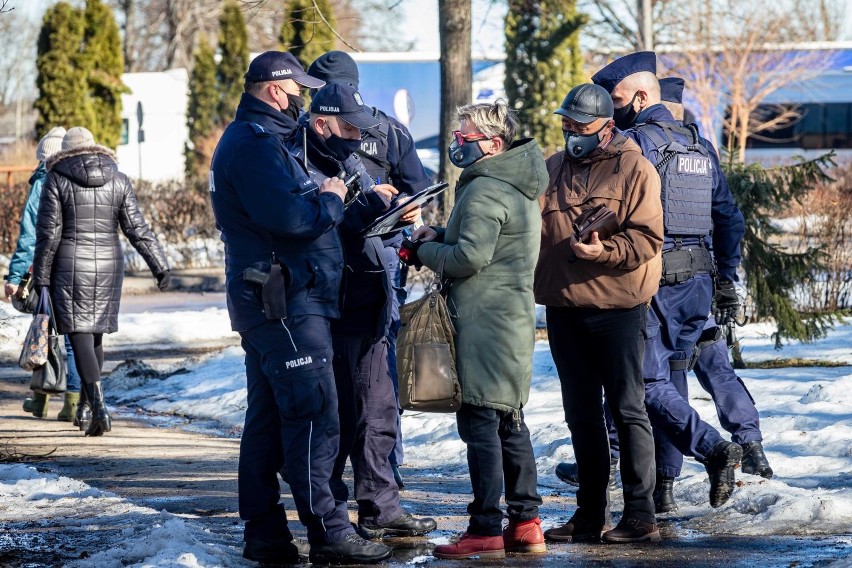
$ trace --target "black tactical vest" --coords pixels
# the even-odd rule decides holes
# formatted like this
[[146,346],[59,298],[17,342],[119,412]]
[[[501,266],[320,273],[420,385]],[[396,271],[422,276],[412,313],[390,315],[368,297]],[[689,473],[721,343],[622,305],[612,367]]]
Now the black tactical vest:
[[[688,127],[675,122],[652,122],[636,125],[637,130],[649,138],[655,146],[656,167],[661,179],[661,194],[664,216],[664,225],[665,235],[669,237],[702,237],[710,234],[713,227],[711,212],[712,208],[713,175],[712,164],[708,150],[699,143],[697,131],[692,127]],[[688,142],[685,144],[678,141],[684,139]]]
[[390,179],[391,165],[388,160],[388,149],[390,144],[397,144],[397,156],[399,156],[398,145],[398,135],[394,130],[387,116],[380,110],[373,108],[373,115],[381,121],[377,126],[364,130],[361,143],[361,147],[357,152],[372,179],[378,183],[394,183]]

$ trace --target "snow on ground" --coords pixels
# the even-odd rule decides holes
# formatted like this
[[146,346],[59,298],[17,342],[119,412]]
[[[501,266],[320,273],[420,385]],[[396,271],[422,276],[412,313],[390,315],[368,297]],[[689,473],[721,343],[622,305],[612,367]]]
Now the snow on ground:
[[42,527],[46,530],[57,528],[57,520],[61,520],[61,531],[78,533],[82,541],[89,535],[96,539],[101,538],[103,528],[119,529],[119,537],[103,550],[77,562],[66,564],[69,568],[88,568],[94,566],[129,566],[134,567],[179,566],[188,568],[246,566],[238,549],[213,540],[208,531],[200,525],[175,515],[136,505],[109,492],[100,491],[82,482],[48,473],[41,473],[33,467],[18,464],[0,465],[0,522],[26,523],[30,526]]
[[[852,524],[852,393],[852,366],[741,370],[740,375],[758,404],[767,454],[777,476],[770,480],[738,474],[741,485],[726,506],[712,510],[707,503],[708,482],[703,466],[688,458],[674,491],[686,527],[702,532],[747,535],[814,535],[849,534]],[[128,521],[128,537],[119,548],[103,554],[121,554],[124,562],[157,566],[160,549],[147,543],[162,533],[164,541],[182,540],[180,551],[187,556],[183,566],[204,566],[204,535],[190,521],[136,507],[74,481],[42,474],[21,466],[1,466],[0,493],[6,506],[5,518],[40,518],[39,500],[70,499],[71,519],[109,514],[151,517],[139,526]],[[217,423],[224,430],[239,430],[245,415],[243,352],[236,346],[182,365],[186,369],[174,374],[138,374],[117,371],[106,383],[108,401],[166,414],[177,414]],[[569,430],[565,427],[558,379],[547,342],[538,342],[534,356],[534,378],[529,403],[525,411],[536,454],[542,495],[568,489],[552,473],[556,463],[573,459]],[[184,341],[214,341],[231,336],[224,310],[212,308],[199,312],[141,313],[120,316],[120,332],[108,338],[107,349],[113,345],[140,343],[167,344]],[[402,419],[407,466],[434,471],[435,475],[466,475],[465,448],[456,433],[454,415],[406,412]],[[852,322],[837,327],[827,338],[808,345],[793,344],[777,352],[770,337],[771,327],[761,324],[749,325],[739,331],[746,358],[752,361],[782,357],[796,357],[852,363]],[[719,428],[712,402],[693,379],[690,384],[692,403],[704,419]],[[0,352],[16,352],[28,319],[15,317],[1,329],[13,339],[0,340]],[[43,483],[44,489],[27,489]]]

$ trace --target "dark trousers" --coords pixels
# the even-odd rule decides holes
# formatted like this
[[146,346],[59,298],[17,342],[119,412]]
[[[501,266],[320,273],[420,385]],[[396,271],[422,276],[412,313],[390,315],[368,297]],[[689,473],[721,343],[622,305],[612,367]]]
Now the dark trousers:
[[333,338],[334,356],[334,373],[338,395],[338,406],[341,432],[339,453],[335,462],[331,479],[331,489],[336,500],[344,506],[348,498],[348,489],[342,478],[347,458],[351,459],[355,484],[355,497],[358,504],[359,522],[370,524],[382,524],[397,518],[405,512],[399,507],[399,496],[389,459],[397,437],[397,402],[388,368],[388,340],[335,334]]
[[71,333],[66,336],[73,349],[69,353],[69,363],[72,351],[75,366],[80,378],[88,384],[100,381],[104,360],[104,355],[102,343],[103,333]]
[[[658,441],[665,437],[680,453],[691,456],[702,462],[711,454],[716,444],[724,440],[717,430],[702,420],[696,411],[689,405],[685,391],[685,371],[671,371],[671,361],[683,363],[691,357],[708,316],[713,292],[712,280],[708,274],[700,274],[680,284],[661,287],[652,300],[648,315],[643,374],[645,381],[646,406]],[[659,474],[673,478],[679,471],[660,469]],[[673,378],[674,373],[680,373],[684,378]]]
[[467,457],[474,499],[467,507],[470,518],[468,533],[478,535],[493,536],[502,535],[502,515],[500,501],[504,481],[508,517],[512,520],[521,522],[531,520],[539,516],[538,506],[543,502],[537,492],[537,472],[529,431],[523,419],[523,414],[471,405],[464,403],[457,413],[457,425],[460,438],[467,444]]
[[292,316],[281,321],[272,320],[240,333],[246,354],[247,404],[245,423],[240,446],[238,486],[240,516],[245,522],[245,538],[285,538],[290,535],[283,507],[279,502],[280,490],[277,473],[284,466],[300,520],[306,527],[310,544],[333,543],[354,532],[344,504],[336,503],[328,486],[338,447],[339,431],[336,393],[332,368],[330,324],[326,318],[318,316]]
[[[722,427],[731,434],[734,442],[742,444],[763,439],[759,427],[759,416],[753,400],[741,379],[737,376],[730,362],[725,341],[721,339],[704,345],[693,369],[702,387],[712,398]],[[662,475],[677,477],[682,472],[683,456],[665,433],[657,437],[657,466]],[[687,376],[685,371],[672,371],[671,376],[672,383],[681,395],[688,400]],[[713,324],[705,329],[701,336],[715,336],[717,327]]]
[[391,322],[387,336],[388,342],[388,365],[393,384],[398,407],[396,442],[390,456],[390,463],[397,466],[404,464],[404,455],[401,424],[401,408],[398,401],[398,382],[396,349],[398,333],[401,325],[400,320],[400,306],[404,304],[407,297],[407,291],[401,283],[401,272],[399,256],[399,248],[387,245],[384,249],[384,259],[392,282],[393,292],[391,299],[392,303]]
[[642,305],[627,309],[565,308],[547,307],[547,324],[551,350],[560,380],[566,421],[570,429],[578,468],[577,514],[590,522],[604,524],[606,518],[610,455],[607,430],[600,398],[604,394],[620,440],[621,472],[625,505],[624,516],[654,522],[655,515],[652,495],[655,483],[654,448],[652,432],[644,402],[644,390],[642,378],[643,332],[646,308]]

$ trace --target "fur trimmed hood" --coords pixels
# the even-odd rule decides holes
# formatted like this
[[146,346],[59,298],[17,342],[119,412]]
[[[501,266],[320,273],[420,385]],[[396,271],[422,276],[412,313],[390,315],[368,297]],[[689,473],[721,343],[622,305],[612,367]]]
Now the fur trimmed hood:
[[68,150],[60,151],[49,158],[46,164],[47,172],[60,174],[81,187],[101,187],[113,180],[118,172],[115,153],[108,148],[98,145],[87,145]]

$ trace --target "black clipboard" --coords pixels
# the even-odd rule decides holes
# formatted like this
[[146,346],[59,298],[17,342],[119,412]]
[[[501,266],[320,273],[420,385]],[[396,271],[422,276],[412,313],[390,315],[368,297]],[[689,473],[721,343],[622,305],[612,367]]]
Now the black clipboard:
[[434,197],[438,195],[448,188],[449,183],[443,182],[428,187],[415,194],[411,199],[394,205],[361,232],[362,236],[367,237],[380,236],[400,230],[411,224],[399,222],[404,210],[414,203],[422,207]]

